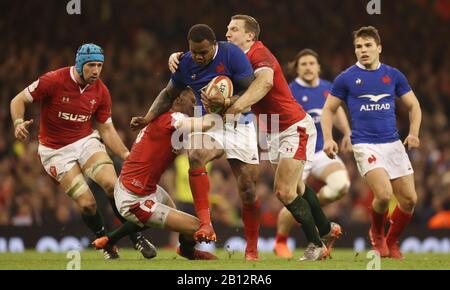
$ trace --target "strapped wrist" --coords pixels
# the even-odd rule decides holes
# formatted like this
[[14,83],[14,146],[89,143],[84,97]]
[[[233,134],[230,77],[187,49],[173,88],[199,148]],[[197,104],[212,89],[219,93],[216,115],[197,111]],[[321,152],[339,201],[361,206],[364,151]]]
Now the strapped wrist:
[[230,107],[231,105],[231,98],[225,98],[224,101],[224,106],[226,109]]
[[25,121],[21,118],[19,118],[15,120],[14,123],[14,127],[15,129],[18,125],[23,123]]

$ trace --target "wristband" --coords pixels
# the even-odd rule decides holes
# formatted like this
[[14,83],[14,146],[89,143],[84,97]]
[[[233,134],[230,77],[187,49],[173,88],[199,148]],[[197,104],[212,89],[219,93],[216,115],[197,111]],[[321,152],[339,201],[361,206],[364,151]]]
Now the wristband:
[[21,118],[19,118],[15,120],[14,123],[14,127],[15,129],[18,125],[23,123],[25,121]]

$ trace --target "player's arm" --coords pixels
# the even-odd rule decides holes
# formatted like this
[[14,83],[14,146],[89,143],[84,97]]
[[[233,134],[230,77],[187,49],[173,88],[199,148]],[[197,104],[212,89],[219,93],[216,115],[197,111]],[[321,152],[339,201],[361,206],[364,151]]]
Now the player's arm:
[[251,83],[246,91],[240,97],[236,98],[232,98],[232,106],[227,111],[227,113],[232,114],[237,114],[245,111],[249,108],[254,104],[261,100],[273,87],[273,83],[274,73],[272,69],[266,68],[260,70],[255,73],[255,80]]
[[29,135],[28,127],[33,123],[33,119],[24,121],[24,117],[26,105],[30,104],[32,102],[26,95],[24,91],[22,91],[13,98],[10,103],[10,107],[11,117],[14,125],[15,131],[15,137],[23,142]]
[[204,132],[209,130],[212,128],[221,124],[222,120],[221,118],[214,114],[207,114],[201,117],[192,117],[179,120],[174,123],[175,129],[190,133],[195,132]]
[[[226,100],[222,94],[221,95],[220,90],[216,87],[216,93],[213,95],[207,95],[205,91],[201,90],[201,98],[203,103],[210,107],[215,106],[223,106],[227,109],[237,101],[240,97],[250,86],[255,79],[255,77],[253,74],[236,81],[235,82],[239,88],[242,88],[242,90],[234,94],[234,96]],[[247,110],[242,111],[249,111],[251,108],[247,108]]]
[[408,147],[408,149],[417,148],[420,146],[419,134],[420,126],[422,118],[422,114],[419,102],[413,91],[412,90],[401,96],[401,101],[405,104],[408,110],[410,123],[409,134],[404,141],[404,145]]
[[103,141],[108,148],[116,155],[124,161],[129,155],[129,151],[122,141],[117,132],[112,122],[102,123],[97,122],[97,128]]
[[321,122],[321,126],[323,134],[324,141],[324,145],[323,150],[329,158],[334,159],[336,154],[338,153],[338,147],[337,143],[333,139],[332,132],[333,122],[332,124],[333,118],[337,110],[341,104],[342,100],[330,94],[326,100],[325,104],[322,111]]
[[339,106],[336,112],[334,120],[334,124],[336,127],[343,135],[341,146],[342,151],[345,152],[351,152],[352,150],[351,137],[351,130],[347,116],[342,106]]
[[155,100],[147,113],[145,117],[139,116],[141,117],[133,117],[131,121],[130,126],[133,130],[140,130],[151,122],[156,118],[162,114],[169,111],[172,105],[175,100],[180,94],[181,90],[177,88],[173,85],[172,80],[170,80],[167,85],[159,94]]

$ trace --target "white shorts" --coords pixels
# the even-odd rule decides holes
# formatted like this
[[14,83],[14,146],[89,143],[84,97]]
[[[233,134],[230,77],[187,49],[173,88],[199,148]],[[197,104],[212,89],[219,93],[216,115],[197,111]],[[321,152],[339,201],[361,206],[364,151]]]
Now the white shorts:
[[338,156],[337,155],[335,159],[330,159],[326,154],[324,151],[319,151],[315,153],[313,157],[312,162],[306,162],[303,173],[302,179],[305,180],[308,178],[309,174],[312,174],[314,177],[319,178],[326,167],[327,167],[332,164],[337,163],[342,164],[343,168],[345,165],[340,157]]
[[[201,134],[210,136],[223,148],[227,159],[237,159],[248,164],[259,164],[259,160],[256,129],[253,121],[247,124],[231,122],[226,122],[224,126],[225,130],[220,126],[213,127],[211,130],[204,132],[195,132],[190,135],[199,135]],[[208,144],[204,148],[210,149],[214,149],[213,144],[208,148]]]
[[317,136],[317,133],[314,122],[310,115],[306,114],[305,118],[294,124],[283,132],[275,132],[268,134],[267,139],[269,147],[269,159],[272,164],[278,164],[280,159],[294,159],[306,161],[312,161],[314,155]]
[[357,144],[353,145],[353,151],[359,172],[363,177],[370,171],[377,168],[384,168],[387,172],[391,180],[414,173],[412,166],[404,146],[400,140],[396,141],[396,142],[380,144]]
[[167,192],[157,184],[157,191],[147,196],[141,196],[137,195],[125,188],[118,178],[114,190],[114,197],[116,206],[120,214],[126,219],[141,226],[147,225],[148,226],[162,228],[170,211],[170,207],[166,205],[170,198]]
[[53,149],[40,144],[38,147],[38,154],[45,171],[51,176],[59,182],[63,179],[66,173],[77,163],[82,167],[96,152],[106,152],[105,146],[100,140],[100,135],[96,129],[92,134],[64,147],[57,149]]

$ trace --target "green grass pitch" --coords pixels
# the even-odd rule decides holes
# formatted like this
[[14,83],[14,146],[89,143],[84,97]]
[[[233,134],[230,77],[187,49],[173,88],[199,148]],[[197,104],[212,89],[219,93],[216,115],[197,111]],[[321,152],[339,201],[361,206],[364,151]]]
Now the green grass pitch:
[[[108,261],[103,260],[103,253],[92,250],[87,250],[80,252],[80,266],[81,270],[133,269],[142,270],[146,269],[169,270],[293,270],[318,270],[322,269],[339,270],[349,269],[360,270],[365,270],[371,259],[366,257],[366,252],[356,253],[351,250],[337,249],[333,251],[332,258],[324,261],[308,262],[301,262],[297,260],[304,251],[296,249],[294,258],[289,260],[277,257],[270,253],[260,253],[260,261],[254,262],[246,262],[242,252],[230,253],[220,249],[214,253],[221,259],[213,261],[189,261],[177,255],[174,251],[159,249],[157,257],[151,260],[146,260],[137,251],[130,249],[122,249],[118,252],[122,255],[120,260]],[[0,269],[41,269],[64,270],[72,259],[66,257],[67,253],[38,253],[34,251],[27,251],[23,253],[0,253]],[[401,261],[389,259],[381,259],[380,269],[450,269],[450,254],[414,254],[406,253],[406,259]]]

